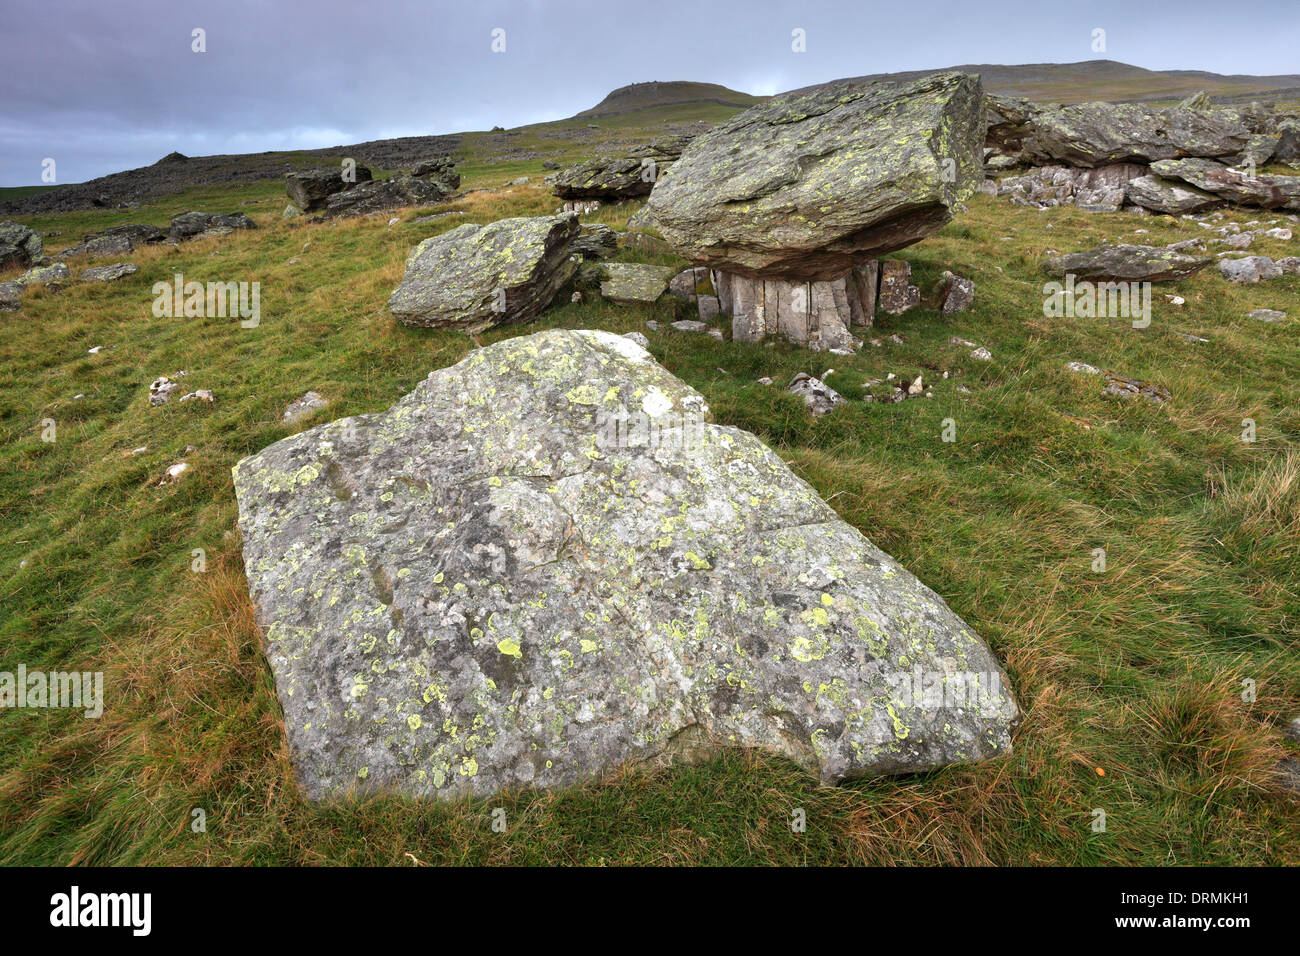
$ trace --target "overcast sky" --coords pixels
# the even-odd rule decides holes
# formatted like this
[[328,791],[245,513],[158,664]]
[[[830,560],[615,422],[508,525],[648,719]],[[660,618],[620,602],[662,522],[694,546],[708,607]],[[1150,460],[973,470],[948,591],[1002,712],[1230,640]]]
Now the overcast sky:
[[[44,158],[56,159],[57,182],[75,182],[153,162],[174,149],[190,155],[343,145],[378,138],[515,126],[564,117],[594,105],[612,88],[649,79],[710,81],[752,93],[772,93],[846,76],[972,63],[1070,62],[1105,57],[1153,69],[1197,69],[1225,73],[1275,74],[1300,72],[1300,0],[1258,0],[1236,5],[1217,0],[1103,0],[1068,4],[1038,0],[862,0],[778,2],[767,0],[461,0],[318,0],[274,3],[249,0],[2,0],[0,35],[0,186],[39,183]],[[806,53],[791,50],[794,29],[806,31]],[[1092,51],[1095,28],[1106,29],[1106,52]],[[206,53],[192,51],[194,29],[205,30]],[[505,52],[493,53],[493,30],[504,30]]]

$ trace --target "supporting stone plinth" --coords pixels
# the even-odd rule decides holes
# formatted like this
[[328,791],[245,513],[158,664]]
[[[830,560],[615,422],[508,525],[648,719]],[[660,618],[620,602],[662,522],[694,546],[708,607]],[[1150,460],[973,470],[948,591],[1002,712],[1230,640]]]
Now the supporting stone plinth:
[[872,325],[876,299],[877,265],[874,260],[834,280],[812,281],[751,277],[715,271],[713,277],[721,311],[732,316],[733,340],[760,341],[773,334],[814,350],[853,349],[857,344],[850,330],[852,326]]

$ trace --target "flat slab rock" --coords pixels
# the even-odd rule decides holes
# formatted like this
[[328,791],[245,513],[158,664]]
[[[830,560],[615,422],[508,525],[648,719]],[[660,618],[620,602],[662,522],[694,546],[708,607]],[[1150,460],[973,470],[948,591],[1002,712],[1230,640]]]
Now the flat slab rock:
[[1149,282],[1178,280],[1193,275],[1214,260],[1209,258],[1194,256],[1164,247],[1141,246],[1124,244],[1104,244],[1094,249],[1053,258],[1044,263],[1043,270],[1049,275],[1060,277],[1072,275],[1079,279],[1094,281],[1110,281]]
[[637,263],[605,263],[600,267],[601,277],[600,292],[602,297],[617,304],[653,304],[666,291],[675,271],[670,268]]
[[[738,745],[784,754],[831,783],[866,774],[914,771],[1006,753],[1017,710],[997,663],[983,642],[935,594],[848,524],[752,434],[703,422],[705,401],[630,339],[605,332],[557,330],[498,342],[436,372],[386,412],[334,421],[273,444],[233,469],[245,564],[299,779],[312,799],[384,789],[422,797],[485,796],[516,785],[568,786],[625,763],[691,757]],[[952,693],[965,674],[985,674],[983,694]]]
[[646,204],[656,228],[681,255],[699,265],[744,275],[812,280],[835,280],[863,261],[915,243],[950,221],[957,205],[972,195],[983,178],[984,107],[978,76],[944,72],[908,82],[842,83],[778,96],[722,122],[693,140],[673,166],[659,178]]

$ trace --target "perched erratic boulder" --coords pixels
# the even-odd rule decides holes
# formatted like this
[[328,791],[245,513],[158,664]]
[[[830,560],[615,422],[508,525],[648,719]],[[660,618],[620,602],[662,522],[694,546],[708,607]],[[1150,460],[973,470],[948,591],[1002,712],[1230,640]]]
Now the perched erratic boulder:
[[41,259],[44,253],[41,237],[29,227],[13,221],[0,222],[0,268],[13,265],[27,266]]
[[291,202],[301,211],[312,211],[323,208],[331,195],[348,189],[357,184],[370,181],[374,178],[368,167],[358,165],[347,171],[347,179],[343,167],[306,170],[286,174],[286,193]]
[[695,139],[656,184],[647,203],[656,228],[685,257],[697,263],[744,275],[816,280],[838,279],[864,260],[908,246],[949,222],[957,205],[972,195],[982,180],[985,125],[983,96],[977,76],[946,72],[907,82],[840,83],[778,96],[720,123]]
[[621,199],[647,196],[654,185],[657,172],[653,164],[634,157],[599,157],[567,168],[556,174],[552,182],[553,193],[559,198],[568,200],[589,199]]
[[444,200],[454,191],[454,187],[449,189],[447,180],[438,176],[418,177],[408,174],[399,174],[387,180],[365,182],[329,196],[326,202],[324,215],[331,218],[367,215],[404,207],[435,204]]
[[169,236],[174,239],[183,240],[198,238],[207,233],[220,234],[220,230],[251,229],[256,228],[256,224],[245,214],[239,213],[225,215],[191,211],[173,218],[170,223]]
[[1207,258],[1194,256],[1167,248],[1121,244],[1104,244],[1093,249],[1049,259],[1044,265],[1044,271],[1049,275],[1057,277],[1072,275],[1081,280],[1125,282],[1150,282],[1179,280],[1191,276],[1214,260]]
[[407,257],[405,277],[389,298],[389,309],[407,326],[441,327],[454,325],[473,335],[493,326],[524,322],[536,316],[579,268],[570,246],[581,230],[577,218],[573,214],[550,217],[504,219],[485,225],[468,223],[418,244]]
[[420,797],[488,796],[510,786],[568,786],[618,766],[751,747],[787,756],[829,783],[871,774],[915,771],[1007,753],[1017,708],[999,665],[983,642],[934,593],[845,522],[757,438],[736,429],[707,424],[703,397],[662,368],[636,342],[607,332],[555,330],[495,343],[430,376],[387,412],[334,421],[275,444],[236,465],[234,479],[250,591],[281,701],[298,780],[313,799],[385,789]]

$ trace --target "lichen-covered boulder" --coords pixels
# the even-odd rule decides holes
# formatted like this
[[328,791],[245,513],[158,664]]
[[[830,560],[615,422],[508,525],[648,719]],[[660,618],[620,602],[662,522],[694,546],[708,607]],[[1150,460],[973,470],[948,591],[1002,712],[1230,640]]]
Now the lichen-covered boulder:
[[1212,160],[1194,159],[1164,160],[1151,164],[1152,172],[1162,177],[1184,181],[1200,189],[1235,203],[1269,209],[1278,208],[1300,211],[1300,176],[1252,174],[1248,171],[1235,169]]
[[130,263],[115,263],[115,264],[93,267],[83,270],[80,275],[81,281],[90,282],[109,282],[118,280],[127,276],[135,274],[138,270],[137,265]]
[[303,211],[311,211],[323,208],[331,195],[346,190],[359,183],[371,181],[374,177],[368,167],[358,165],[347,171],[347,179],[342,165],[338,167],[298,171],[286,174],[286,194],[295,207]]
[[1029,121],[1029,129],[1022,141],[1022,156],[1036,164],[1063,162],[1073,166],[1091,167],[1124,162],[1149,162],[1183,156],[1210,157],[1234,156],[1247,147],[1252,133],[1235,111],[1190,109],[1182,106],[1163,108],[1137,103],[1088,102],[1037,112]]
[[1165,247],[1157,247],[1122,244],[1104,244],[1096,248],[1049,259],[1042,268],[1049,275],[1057,277],[1072,275],[1081,280],[1118,282],[1171,281],[1187,278],[1207,266],[1214,259],[1195,256]]
[[455,190],[446,178],[435,175],[418,177],[410,174],[401,173],[386,180],[364,182],[332,194],[325,200],[324,216],[331,218],[348,217],[373,214],[406,207],[436,204],[447,198]]
[[636,304],[651,305],[667,290],[675,271],[670,268],[637,263],[607,263],[600,267],[601,281],[600,288],[601,296],[612,303],[629,305]]
[[468,223],[419,243],[407,257],[405,277],[389,298],[389,308],[400,321],[409,326],[435,327],[456,326],[473,335],[493,326],[523,322],[535,317],[576,273],[579,264],[570,247],[581,231],[576,217],[568,214],[551,217],[502,219],[486,225]]
[[631,157],[599,157],[566,168],[555,175],[551,182],[554,194],[561,199],[622,199],[646,196],[652,189],[659,170],[654,160]]
[[660,178],[646,203],[658,231],[685,257],[697,263],[743,275],[815,280],[837,279],[865,260],[913,244],[951,220],[955,206],[971,196],[983,179],[984,102],[978,77],[946,72],[907,82],[840,83],[778,96],[725,121],[693,140],[673,166]]
[[196,211],[190,211],[173,218],[170,223],[169,236],[174,239],[183,240],[205,237],[209,234],[214,235],[227,234],[234,229],[254,229],[257,225],[246,215],[241,213],[225,214],[215,214]]
[[1222,204],[1222,199],[1187,184],[1165,179],[1155,175],[1145,175],[1130,180],[1125,186],[1125,197],[1129,203],[1157,212],[1180,214],[1200,211]]
[[320,425],[241,461],[233,471],[245,565],[300,784],[313,799],[385,788],[427,797],[485,796],[515,785],[559,788],[621,765],[747,746],[785,755],[832,783],[865,774],[916,771],[1008,752],[1017,708],[997,662],[982,641],[929,589],[845,522],[770,449],[746,432],[706,423],[704,399],[627,338],[604,332],[556,330],[501,341],[431,375],[390,410]]
[[0,222],[0,268],[12,265],[28,266],[43,257],[43,243],[41,237],[29,227],[13,221]]
[[602,156],[565,168],[547,179],[557,197],[567,200],[584,200],[588,199],[619,200],[646,196],[650,193],[657,179],[679,156],[692,137],[686,136],[673,136],[654,143],[634,147],[624,156]]

